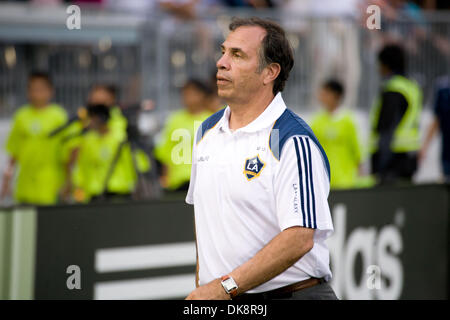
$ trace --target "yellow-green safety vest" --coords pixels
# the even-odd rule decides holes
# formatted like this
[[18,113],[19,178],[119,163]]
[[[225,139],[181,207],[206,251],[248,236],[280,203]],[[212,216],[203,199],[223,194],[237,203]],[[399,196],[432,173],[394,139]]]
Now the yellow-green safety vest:
[[311,123],[311,128],[325,151],[330,162],[330,166],[337,169],[331,171],[330,184],[330,188],[349,188],[357,186],[358,178],[358,170],[362,155],[361,147],[359,143],[357,128],[354,116],[350,111],[342,109],[333,114],[323,111],[316,114]]
[[[188,162],[180,161],[182,158],[186,158],[185,152],[192,147],[195,133],[195,123],[201,124],[207,118],[212,115],[212,111],[204,111],[197,114],[193,114],[184,109],[173,112],[170,116],[162,132],[161,140],[156,146],[154,150],[155,158],[168,167],[167,170],[168,189],[174,190],[190,180],[191,168],[191,153],[188,151]],[[189,135],[184,136],[184,132]]]
[[58,199],[58,194],[63,182],[64,175],[63,164],[59,156],[58,151],[60,144],[60,136],[49,136],[53,131],[63,125],[67,120],[67,115],[64,109],[60,105],[51,103],[46,107],[39,109],[29,104],[22,107],[15,113],[12,123],[12,127],[6,142],[6,149],[9,155],[17,160],[17,176],[15,181],[14,194],[15,200],[20,203],[29,203],[43,205],[48,205],[55,204]]
[[[388,80],[384,87],[383,92],[398,92],[404,96],[408,104],[407,109],[396,129],[391,143],[391,150],[396,153],[416,151],[420,148],[419,118],[422,108],[422,91],[416,82],[408,79],[400,75],[395,75]],[[379,134],[376,131],[381,109],[381,98],[379,97],[375,103],[371,113],[371,130],[370,147],[371,153],[375,153],[378,149]]]
[[[124,194],[133,193],[138,179],[136,169],[140,172],[146,172],[150,170],[150,161],[147,155],[141,150],[135,150],[134,155],[137,168],[134,167],[133,153],[128,142],[121,147],[122,141],[115,131],[110,131],[102,136],[95,131],[91,130],[81,137],[78,145],[80,149],[76,164],[72,174],[73,182],[76,188],[83,190],[85,198],[82,200],[87,201],[93,196],[100,195],[105,191]],[[114,166],[111,176],[107,176],[112,166]],[[118,152],[120,152],[117,162],[113,163]],[[106,191],[104,189],[106,183]]]

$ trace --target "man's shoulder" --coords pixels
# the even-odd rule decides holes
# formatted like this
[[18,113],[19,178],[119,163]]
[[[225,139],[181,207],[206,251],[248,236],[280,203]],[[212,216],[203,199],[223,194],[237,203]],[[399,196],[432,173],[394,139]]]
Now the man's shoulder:
[[337,118],[340,121],[345,123],[346,124],[355,124],[356,122],[356,117],[357,117],[355,113],[347,108],[342,108],[342,109],[338,111]]
[[271,130],[269,137],[269,146],[271,149],[274,156],[279,160],[281,156],[283,148],[290,139],[296,136],[301,136],[306,137],[316,145],[322,155],[324,163],[329,175],[330,167],[326,154],[310,126],[299,116],[290,109],[286,109],[280,117],[275,122]]
[[120,107],[118,106],[112,106],[110,109],[110,116],[113,117],[121,118],[125,118],[125,117]]
[[325,122],[329,122],[330,121],[330,117],[326,111],[321,110],[316,112],[312,115],[310,123],[311,123],[311,127],[313,127],[316,125],[321,124]]
[[108,145],[109,142],[113,140],[117,140],[117,138],[113,136],[115,135],[110,132],[109,132],[105,135],[100,135],[97,131],[93,130],[88,130],[85,134],[81,135],[79,140],[80,144],[82,144],[84,148],[89,147],[93,148],[93,149],[97,150],[100,145],[104,145],[102,146]]
[[202,126],[206,128],[207,127],[213,127],[222,117],[226,108],[224,108],[214,113],[207,118],[202,122]]
[[14,118],[22,117],[26,117],[32,110],[32,108],[30,104],[26,104],[22,105],[16,110],[14,114]]
[[50,105],[49,103],[48,109],[52,115],[52,116],[56,117],[60,117],[64,118],[67,117],[67,113],[65,109],[60,105],[56,103],[51,103]]
[[[271,130],[269,140],[271,146],[274,144],[279,146],[280,153],[284,145],[291,137],[296,136],[307,136],[311,138],[314,142],[318,144],[317,138],[315,136],[311,128],[303,119],[290,109],[286,109],[281,115],[275,122]],[[279,159],[280,154],[273,153]]]
[[187,111],[184,109],[178,109],[173,111],[167,116],[167,120],[166,123],[169,124],[169,123],[172,124],[178,125],[180,122],[183,123],[186,121],[187,115]]
[[224,108],[216,112],[203,121],[201,125],[199,127],[197,131],[197,136],[196,143],[198,143],[203,137],[206,133],[208,131],[214,127],[220,120],[222,118],[226,108]]
[[386,92],[390,92],[399,93],[402,95],[407,94],[412,90],[416,92],[421,92],[421,88],[417,81],[415,79],[406,77],[402,75],[393,75],[389,80],[385,82],[384,87],[384,91]]

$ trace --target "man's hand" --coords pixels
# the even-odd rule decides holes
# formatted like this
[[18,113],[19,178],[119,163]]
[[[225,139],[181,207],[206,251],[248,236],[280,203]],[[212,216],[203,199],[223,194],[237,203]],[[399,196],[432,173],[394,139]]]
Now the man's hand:
[[190,293],[185,300],[231,300],[231,298],[225,291],[221,283],[221,279],[216,279],[204,285],[200,286]]
[[9,165],[7,169],[4,171],[2,179],[2,183],[0,193],[0,200],[2,200],[7,196],[9,195],[11,191],[10,189],[10,185],[13,178],[14,171],[14,167],[13,165]]
[[72,185],[70,181],[67,181],[62,188],[60,192],[60,195],[62,199],[65,203],[69,203],[71,199],[72,193]]
[[417,160],[419,165],[421,165],[424,161],[424,160],[426,157],[426,151],[427,153],[426,147],[423,147],[418,151],[417,156]]
[[3,174],[2,183],[0,193],[0,200],[3,200],[10,192],[10,184],[11,178],[9,175],[5,174]]

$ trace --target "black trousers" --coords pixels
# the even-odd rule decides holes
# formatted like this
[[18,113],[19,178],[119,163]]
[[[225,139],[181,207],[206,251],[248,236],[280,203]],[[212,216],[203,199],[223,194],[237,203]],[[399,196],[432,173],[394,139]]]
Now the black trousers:
[[417,169],[417,152],[405,153],[393,153],[390,161],[387,166],[381,170],[380,165],[380,154],[377,152],[372,155],[371,160],[372,173],[378,176],[381,184],[407,183],[412,183],[412,178]]

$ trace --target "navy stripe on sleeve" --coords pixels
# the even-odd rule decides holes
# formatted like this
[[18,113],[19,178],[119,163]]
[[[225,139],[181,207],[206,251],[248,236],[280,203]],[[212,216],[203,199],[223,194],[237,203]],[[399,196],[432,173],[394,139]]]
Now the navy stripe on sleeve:
[[311,219],[310,200],[309,179],[309,171],[306,153],[306,149],[305,145],[303,141],[304,138],[299,138],[302,149],[304,168],[305,173],[306,195],[306,204],[307,210],[308,222],[307,227],[312,227]]
[[299,151],[298,140],[294,136],[294,144],[296,152],[298,169],[299,179],[300,200],[300,205],[302,213],[303,221],[303,226],[306,226],[305,211],[304,206],[303,187],[302,169],[301,166],[301,159]]
[[306,139],[306,141],[308,152],[309,168],[309,172],[311,191],[312,203],[313,223],[313,228],[316,229],[317,227],[316,216],[315,199],[313,178],[312,163],[311,150],[309,140],[310,139]]

